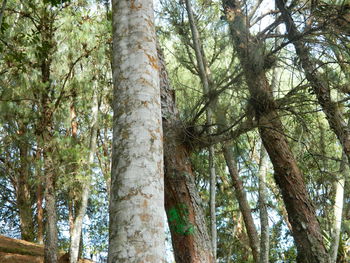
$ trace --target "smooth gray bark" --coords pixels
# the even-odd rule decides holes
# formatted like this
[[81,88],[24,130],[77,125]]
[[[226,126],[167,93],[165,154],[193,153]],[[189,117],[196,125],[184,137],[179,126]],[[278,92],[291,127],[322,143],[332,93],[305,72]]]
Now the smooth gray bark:
[[159,72],[152,0],[140,0],[136,1],[120,0],[113,0],[113,82],[114,86],[113,101],[113,142],[111,179],[109,240],[108,263],[125,262],[143,262],[147,263],[164,262],[165,250],[164,215],[164,188],[162,126],[160,97]]

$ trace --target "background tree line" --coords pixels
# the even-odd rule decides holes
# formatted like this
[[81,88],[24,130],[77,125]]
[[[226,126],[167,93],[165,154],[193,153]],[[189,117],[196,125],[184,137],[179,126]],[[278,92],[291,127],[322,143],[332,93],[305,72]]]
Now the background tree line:
[[[347,179],[349,175],[350,131],[348,124],[350,6],[347,1],[277,1],[188,0],[180,1],[162,0],[155,3],[155,24],[139,25],[156,33],[150,60],[159,74],[160,107],[164,142],[164,203],[176,262],[347,262],[349,258],[349,229],[350,211]],[[114,171],[118,166],[115,160],[121,160],[124,144],[131,135],[123,133],[123,128],[131,124],[113,121],[113,110],[119,117],[134,110],[125,106],[134,98],[122,91],[123,80],[112,76],[112,70],[121,74],[138,59],[120,52],[124,48],[119,29],[136,14],[150,14],[153,1],[114,1],[112,10],[109,1],[2,0],[0,14],[0,92],[1,108],[0,203],[1,233],[31,241],[45,244],[45,262],[57,262],[57,247],[69,250],[72,263],[83,253],[107,255],[109,226],[110,232],[110,256],[113,250],[113,226],[119,225],[118,208],[111,207],[111,221],[108,220],[108,199],[117,204],[122,183]],[[147,70],[138,69],[126,79],[149,74]],[[112,144],[119,154],[111,159]],[[137,36],[130,29],[130,39]]]

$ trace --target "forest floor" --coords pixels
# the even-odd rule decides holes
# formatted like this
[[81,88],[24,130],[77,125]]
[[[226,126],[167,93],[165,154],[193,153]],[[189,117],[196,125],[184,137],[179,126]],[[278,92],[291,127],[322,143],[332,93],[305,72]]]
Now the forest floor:
[[[8,237],[2,236],[0,234],[0,263],[44,263],[44,246],[22,240],[13,239]],[[69,263],[68,255],[63,253],[59,253],[59,263]],[[93,263],[93,261],[85,259],[81,259],[78,263]]]

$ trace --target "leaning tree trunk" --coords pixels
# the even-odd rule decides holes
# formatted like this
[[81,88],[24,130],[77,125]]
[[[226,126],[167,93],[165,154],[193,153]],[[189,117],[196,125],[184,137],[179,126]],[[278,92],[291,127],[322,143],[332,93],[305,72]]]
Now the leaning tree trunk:
[[81,200],[76,212],[72,228],[70,248],[70,263],[74,263],[78,262],[79,250],[83,248],[80,245],[81,243],[83,219],[86,213],[90,191],[91,174],[92,170],[91,166],[93,163],[96,150],[97,129],[98,111],[98,97],[96,86],[93,94],[92,117],[90,130],[89,153],[87,162],[86,166],[84,170],[86,174],[83,182],[82,183]]
[[[211,83],[210,70],[206,62],[205,56],[193,12],[191,2],[191,0],[185,0],[186,8],[188,15],[192,37],[193,47],[195,51],[197,65],[202,84],[204,96],[209,96],[212,87]],[[217,252],[217,235],[216,212],[216,174],[214,158],[215,156],[215,149],[213,144],[208,147],[209,176],[210,174],[210,200],[209,204],[210,210],[211,241],[211,243],[213,252],[214,262],[216,262]],[[206,109],[206,124],[209,128],[208,129],[208,135],[212,134],[213,111],[212,109],[213,103]]]
[[309,197],[303,180],[303,176],[297,164],[284,133],[282,124],[276,109],[276,104],[273,97],[271,87],[266,76],[264,65],[264,54],[263,45],[251,36],[241,9],[240,4],[231,0],[229,1],[224,1],[224,8],[231,32],[232,37],[240,60],[243,68],[251,98],[249,102],[253,109],[255,117],[259,124],[259,130],[264,146],[268,153],[271,161],[274,167],[274,177],[278,186],[281,190],[282,196],[287,209],[289,218],[293,229],[292,233],[297,247],[298,254],[297,261],[301,263],[316,263],[330,262],[323,243],[321,231],[312,203]]
[[298,30],[294,22],[290,12],[286,7],[284,0],[276,0],[276,4],[282,14],[286,27],[289,41],[293,43],[295,49],[298,56],[306,78],[310,84],[327,119],[330,127],[336,135],[343,148],[343,150],[347,157],[349,163],[350,165],[350,130],[348,127],[343,115],[336,102],[332,101],[330,87],[328,83],[322,79],[318,70],[318,66],[314,63],[310,57],[310,50],[301,38],[301,34]]
[[201,199],[196,188],[190,158],[190,150],[183,140],[184,128],[181,124],[175,102],[175,94],[169,83],[164,60],[161,50],[158,53],[159,57],[161,96],[164,137],[164,153],[165,175],[165,204],[172,240],[175,258],[176,262],[187,263],[214,263],[209,235],[201,205]]
[[254,221],[245,190],[244,189],[243,183],[239,177],[238,171],[236,166],[236,162],[230,145],[225,144],[223,148],[224,157],[228,168],[232,183],[235,190],[235,195],[238,202],[240,211],[241,211],[246,230],[249,240],[250,248],[251,246],[254,262],[259,262],[259,238],[258,233],[255,226]]
[[114,112],[113,131],[113,147],[112,160],[110,206],[109,245],[108,258],[108,263],[123,262],[164,262],[165,248],[164,217],[164,193],[162,128],[159,81],[155,32],[152,0],[129,1],[125,0],[113,0],[113,82],[114,86],[113,107]]
[[[223,149],[224,155],[235,191],[236,197],[238,200],[240,209],[243,216],[253,256],[255,262],[258,262],[259,256],[259,239],[258,235],[244,189],[235,166],[235,161],[230,148],[229,144],[224,144]],[[199,75],[202,83],[204,96],[210,97],[209,94],[215,90],[215,84],[211,76],[211,72],[207,62],[203,47],[202,46],[199,31],[198,31],[191,4],[191,0],[186,0],[185,2],[190,24],[192,36],[193,47],[195,51],[196,58]],[[216,184],[216,174],[213,161],[214,157],[214,147],[212,144],[209,148],[210,189],[210,204],[211,226],[211,238],[213,251],[214,261],[216,261],[217,240],[215,204]],[[223,131],[227,126],[226,119],[224,113],[218,111],[215,107],[217,104],[217,99],[213,99],[209,103],[206,114],[209,136],[212,132],[212,125],[214,115],[222,127]]]

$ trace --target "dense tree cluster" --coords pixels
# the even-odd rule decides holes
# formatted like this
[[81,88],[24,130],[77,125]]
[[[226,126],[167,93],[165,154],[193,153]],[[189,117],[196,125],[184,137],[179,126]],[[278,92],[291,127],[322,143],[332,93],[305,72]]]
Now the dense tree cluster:
[[[59,248],[69,253],[71,263],[82,257],[90,257],[99,262],[170,262],[184,263],[241,262],[272,262],[327,263],[348,262],[350,258],[350,209],[349,188],[350,136],[349,115],[350,73],[350,3],[345,0],[180,0],[132,0],[1,0],[0,9],[0,234],[23,239],[45,245],[45,263],[56,263]],[[173,247],[165,253],[165,240]]]

